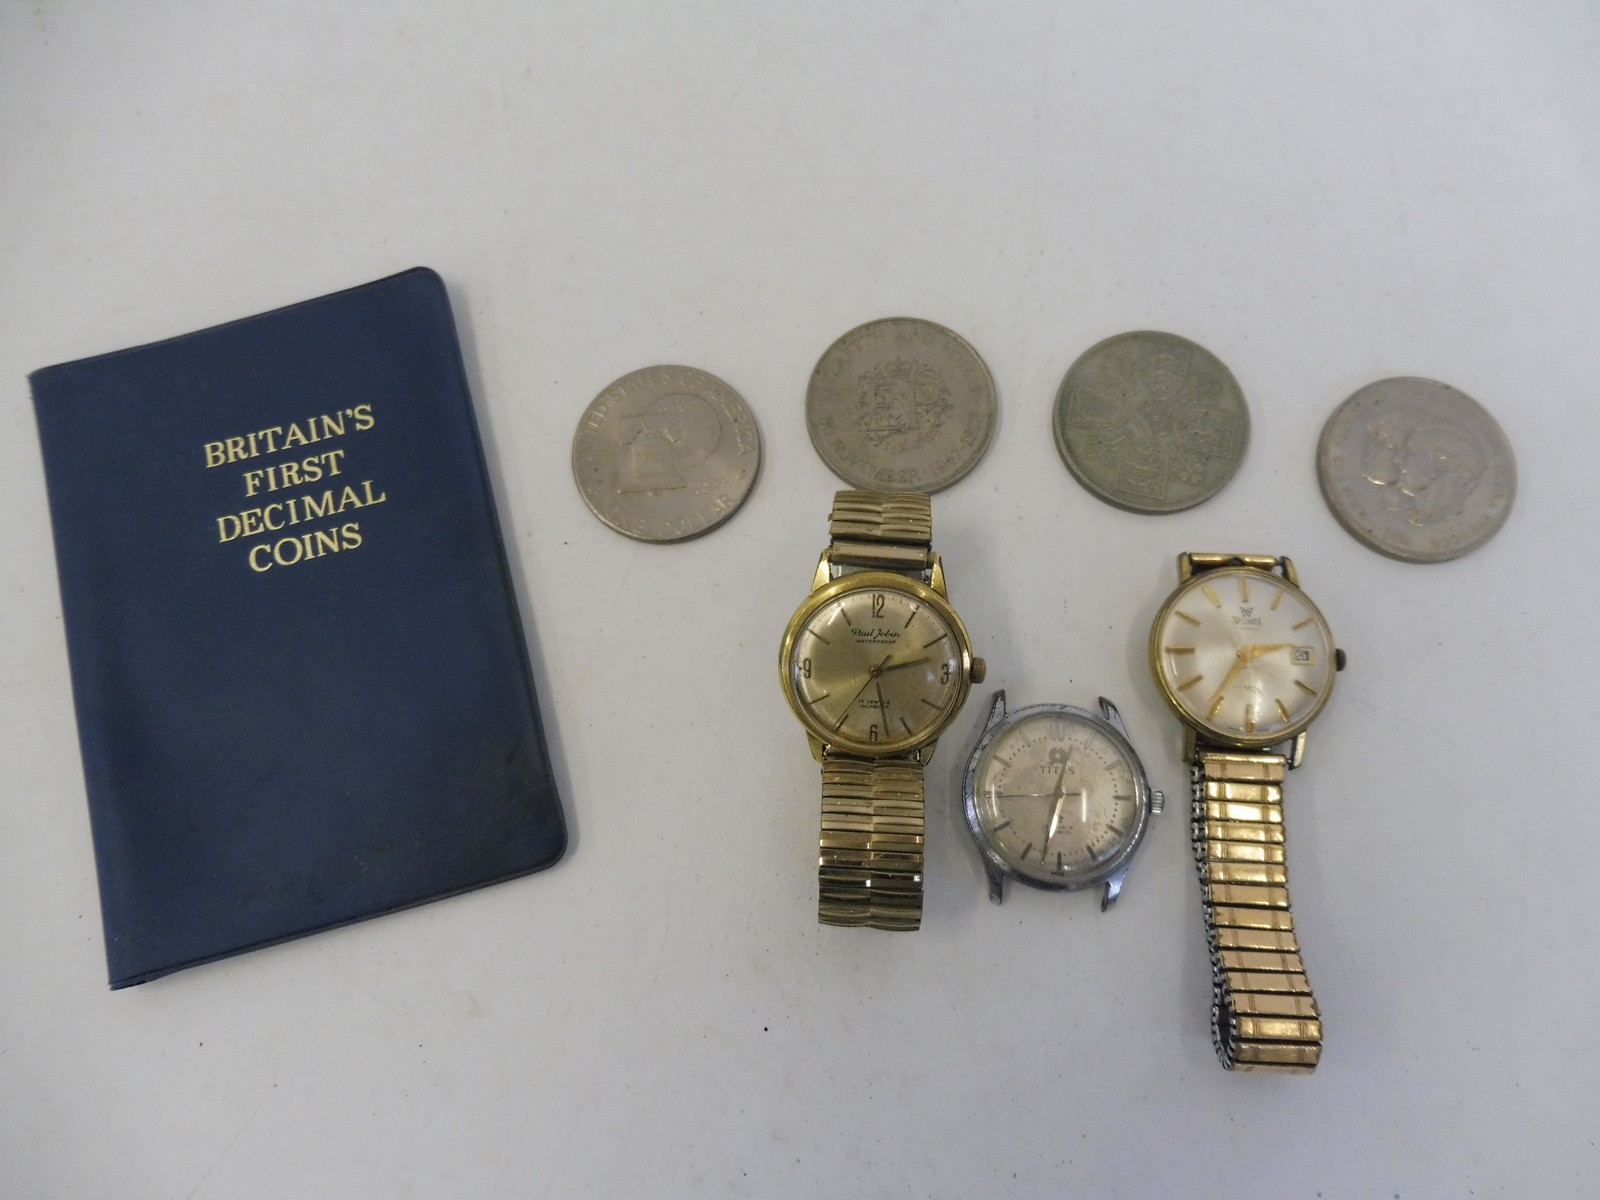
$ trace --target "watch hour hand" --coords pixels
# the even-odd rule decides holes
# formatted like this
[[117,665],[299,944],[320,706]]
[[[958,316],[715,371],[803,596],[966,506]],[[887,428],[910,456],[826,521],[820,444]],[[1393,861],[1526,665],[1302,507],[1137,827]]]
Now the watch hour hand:
[[1255,644],[1244,647],[1240,652],[1244,662],[1250,662],[1266,654],[1277,650],[1294,648],[1294,644],[1288,643],[1278,643],[1276,644]]
[[1067,793],[1057,791],[1045,837],[1047,843],[1054,837],[1059,827],[1062,808]]
[[1068,759],[1062,759],[1054,793],[1055,800],[1045,837],[1046,844],[1054,837],[1059,827],[1060,817],[1063,803],[1068,793],[1064,785],[1064,779],[1070,755]]

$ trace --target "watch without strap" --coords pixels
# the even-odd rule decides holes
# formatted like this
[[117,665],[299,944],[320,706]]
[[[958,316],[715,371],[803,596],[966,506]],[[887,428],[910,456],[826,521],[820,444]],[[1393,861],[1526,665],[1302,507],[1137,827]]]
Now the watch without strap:
[[836,494],[830,520],[831,542],[821,555],[810,594],[789,620],[780,649],[780,684],[822,767],[822,818],[819,860],[819,921],[830,925],[866,925],[898,931],[917,930],[921,918],[924,833],[923,769],[939,736],[961,709],[972,684],[984,678],[984,660],[974,657],[966,628],[948,602],[941,559],[931,549],[931,503],[925,494],[843,490]]
[[1220,1060],[1229,1069],[1309,1073],[1318,1064],[1322,1045],[1322,1021],[1300,954],[1291,914],[1285,858],[1282,786],[1286,771],[1301,765],[1308,727],[1326,705],[1344,660],[1321,613],[1299,587],[1295,569],[1288,558],[1258,555],[1185,553],[1178,557],[1180,585],[1162,606],[1152,629],[1148,654],[1159,689],[1186,727],[1185,756],[1193,768],[1192,836],[1203,889],[1203,908],[1213,967],[1213,1037]]
[[988,722],[971,753],[963,790],[966,818],[985,865],[991,901],[1001,903],[1005,878],[1047,890],[1071,890],[1103,884],[1102,912],[1117,900],[1151,815],[1163,811],[1163,793],[1151,790],[1117,708],[1102,696],[1096,712],[1061,704],[1039,704],[1008,712],[1004,690],[995,692]]

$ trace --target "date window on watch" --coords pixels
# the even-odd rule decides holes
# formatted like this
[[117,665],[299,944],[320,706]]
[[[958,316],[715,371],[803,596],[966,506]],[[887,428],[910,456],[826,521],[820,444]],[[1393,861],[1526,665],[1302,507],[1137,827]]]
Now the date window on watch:
[[1297,646],[1292,649],[1292,657],[1294,664],[1302,666],[1312,666],[1315,662],[1315,652],[1312,646]]

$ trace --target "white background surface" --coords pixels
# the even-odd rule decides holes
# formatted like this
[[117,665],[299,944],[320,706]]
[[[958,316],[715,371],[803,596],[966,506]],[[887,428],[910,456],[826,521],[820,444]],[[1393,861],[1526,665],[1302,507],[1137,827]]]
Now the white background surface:
[[[1600,16],[1592,4],[628,4],[0,3],[0,613],[0,953],[0,1193],[7,1197],[1138,1196],[1519,1197],[1591,1194],[1598,1171],[1597,878],[1594,447],[1600,355]],[[44,492],[25,373],[46,364],[163,338],[419,265],[448,280],[486,433],[574,840],[568,859],[544,875],[109,993]],[[823,348],[856,323],[888,314],[923,315],[967,335],[995,373],[1002,417],[987,458],[934,505],[953,597],[1012,703],[1116,699],[1171,810],[1154,828],[1118,907],[1018,889],[991,906],[954,792],[992,686],[981,687],[931,765],[927,917],[916,936],[816,926],[817,770],[776,686],[776,642],[811,577],[835,480],[811,451],[803,419],[804,383]],[[1175,729],[1147,676],[1142,641],[1182,549],[1290,553],[1352,660],[1287,795],[1296,916],[1328,1030],[1323,1066],[1309,1079],[1225,1074],[1207,1040],[1208,981]],[[1441,567],[1395,564],[1351,541],[1323,507],[1311,464],[1320,423],[1357,386],[1398,373],[1448,380],[1491,408],[1517,448],[1521,491],[1509,525],[1482,551]],[[1054,389],[1073,358],[1103,336],[1145,326],[1186,334],[1228,362],[1250,401],[1254,436],[1241,471],[1219,498],[1180,516],[1139,518],[1097,503],[1061,467],[1047,429]],[[590,516],[570,481],[570,439],[584,405],[615,376],[658,361],[693,364],[729,380],[757,413],[767,458],[749,505],[709,538],[665,548],[626,541]]]

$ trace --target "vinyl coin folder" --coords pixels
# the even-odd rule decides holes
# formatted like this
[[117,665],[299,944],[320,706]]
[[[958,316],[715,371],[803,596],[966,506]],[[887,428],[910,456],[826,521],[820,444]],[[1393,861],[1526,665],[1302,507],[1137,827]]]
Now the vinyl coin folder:
[[438,275],[421,267],[384,280],[159,343],[43,369],[31,377],[48,490],[111,986],[122,988],[198,964],[537,871],[559,860],[567,837],[447,293]]

